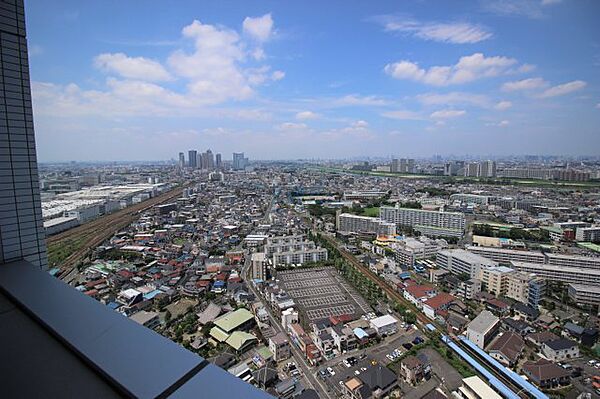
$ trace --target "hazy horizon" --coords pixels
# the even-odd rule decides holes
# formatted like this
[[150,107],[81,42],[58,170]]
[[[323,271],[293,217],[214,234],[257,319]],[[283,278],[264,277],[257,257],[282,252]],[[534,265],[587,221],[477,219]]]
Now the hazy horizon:
[[112,1],[91,3],[72,1],[45,2],[34,0],[26,2],[31,75],[38,158],[42,162],[146,160],[169,160],[190,149],[204,151],[209,148],[230,160],[231,152],[245,152],[251,159],[276,160],[315,159],[343,159],[365,157],[428,157],[432,155],[479,154],[483,157],[540,154],[591,156],[600,149],[600,27],[600,3],[594,1],[528,0],[467,1],[444,3],[427,1],[362,3],[332,2],[284,3],[269,1],[253,4],[238,1],[225,7],[221,2],[164,4],[150,3],[145,6]]

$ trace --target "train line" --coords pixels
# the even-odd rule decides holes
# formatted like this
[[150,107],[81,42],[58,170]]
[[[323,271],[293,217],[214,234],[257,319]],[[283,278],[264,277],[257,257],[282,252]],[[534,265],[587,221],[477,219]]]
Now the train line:
[[57,277],[69,282],[74,279],[75,275],[74,270],[78,263],[83,259],[95,248],[118,231],[126,227],[136,219],[139,214],[153,207],[170,201],[181,196],[183,190],[192,184],[188,183],[172,190],[138,204],[132,205],[126,208],[110,214],[101,217],[58,234],[48,237],[46,242],[50,253],[53,247],[59,246],[63,243],[68,243],[74,240],[79,241],[76,249],[60,262],[59,269]]
[[[453,343],[474,360],[476,364],[475,368],[479,373],[488,375],[490,379],[495,380],[499,383],[497,389],[501,384],[505,389],[502,396],[512,399],[547,399],[547,396],[540,391],[535,387],[525,382],[518,383],[519,378],[509,378],[510,374],[506,372],[504,373],[479,353],[460,340],[450,336]],[[374,273],[361,263],[351,254],[341,247],[335,239],[324,234],[317,233],[338,250],[344,259],[360,271],[368,278],[377,285],[391,298],[406,306],[416,314],[417,320],[421,322],[424,326],[431,325],[437,326],[437,331],[443,331],[439,325],[425,316],[399,293],[377,277]]]
[[349,253],[339,245],[335,239],[326,235],[318,233],[320,236],[324,238],[339,251],[343,258],[360,271],[386,293],[388,297],[393,299],[404,305],[412,311],[416,316],[417,320],[421,322],[423,325],[432,324],[437,326],[435,322],[429,319],[399,293],[379,278],[370,270],[356,259],[353,255]]

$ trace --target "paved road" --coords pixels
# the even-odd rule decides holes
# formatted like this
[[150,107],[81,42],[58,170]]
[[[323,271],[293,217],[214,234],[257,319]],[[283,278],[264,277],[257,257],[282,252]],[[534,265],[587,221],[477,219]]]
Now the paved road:
[[[303,354],[292,344],[290,345],[292,354],[297,366],[301,368],[306,379],[314,390],[318,393],[320,398],[333,398],[329,392],[329,390],[313,373],[310,367],[307,363]],[[245,262],[243,270],[243,275],[248,283],[249,282],[248,286],[254,295],[259,298],[267,310],[272,327],[278,332],[284,331],[283,327],[277,318],[272,313],[270,306],[266,304],[259,292],[256,289],[251,281],[250,274],[250,257],[248,253],[245,257]]]

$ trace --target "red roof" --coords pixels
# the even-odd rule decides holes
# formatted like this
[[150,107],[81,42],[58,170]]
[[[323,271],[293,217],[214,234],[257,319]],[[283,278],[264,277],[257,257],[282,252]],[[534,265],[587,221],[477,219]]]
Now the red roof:
[[412,285],[408,287],[405,290],[415,298],[421,298],[427,296],[429,292],[435,291],[435,290],[432,286],[424,285]]
[[499,309],[505,309],[509,307],[510,306],[506,303],[496,298],[492,298],[492,299],[487,300],[487,303],[492,305],[498,308]]
[[90,296],[94,296],[98,294],[98,290],[92,289],[94,290],[91,290],[84,292],[84,294]]
[[117,271],[117,274],[124,278],[128,279],[134,276],[134,272],[133,274],[131,271],[124,269]]
[[106,279],[99,279],[97,280],[96,280],[88,282],[85,284],[86,288],[91,288],[104,283],[106,282]]
[[198,280],[195,285],[199,288],[206,287],[210,286],[210,281],[206,280]]
[[347,314],[343,314],[343,315],[334,316],[330,316],[329,318],[330,322],[334,325],[343,324],[351,321],[355,319],[352,316]]
[[454,301],[456,299],[451,295],[443,292],[431,298],[423,303],[427,305],[433,309],[436,310]]

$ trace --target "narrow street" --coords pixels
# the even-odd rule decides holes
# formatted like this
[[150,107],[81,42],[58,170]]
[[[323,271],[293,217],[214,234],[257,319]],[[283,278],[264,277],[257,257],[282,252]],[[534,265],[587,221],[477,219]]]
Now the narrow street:
[[[306,380],[311,384],[310,388],[314,389],[318,393],[320,398],[334,398],[327,387],[313,373],[313,371],[307,363],[304,356],[293,343],[290,342],[291,351],[296,365],[301,368]],[[278,332],[284,331],[283,327],[279,321],[274,315],[269,305],[266,303],[261,295],[251,282],[250,273],[250,253],[245,253],[245,262],[243,270],[244,279],[249,282],[248,286],[256,298],[260,299],[267,310],[272,327]]]

